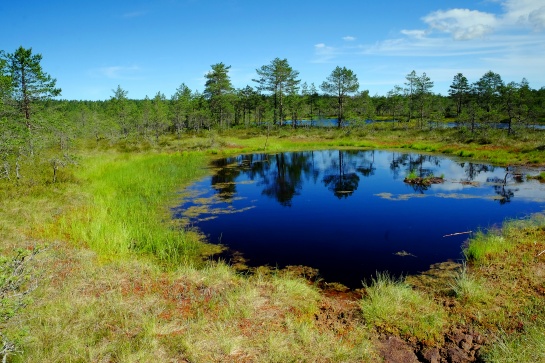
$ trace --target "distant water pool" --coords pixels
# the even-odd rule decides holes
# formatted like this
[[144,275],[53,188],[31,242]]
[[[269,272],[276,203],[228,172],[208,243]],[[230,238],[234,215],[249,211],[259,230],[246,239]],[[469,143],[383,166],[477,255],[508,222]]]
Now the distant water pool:
[[[462,259],[462,246],[470,235],[456,233],[483,230],[500,225],[505,219],[522,218],[545,210],[545,184],[524,178],[526,173],[539,174],[533,169],[518,170],[424,154],[366,150],[327,150],[245,155],[214,161],[212,175],[198,181],[184,191],[189,195],[174,211],[174,218],[181,218],[204,233],[211,243],[220,243],[243,255],[249,266],[267,265],[282,268],[289,265],[303,265],[317,268],[324,281],[342,283],[353,288],[362,287],[362,282],[374,276],[377,271],[386,271],[395,276],[419,273],[428,269],[433,263]],[[405,184],[403,179],[411,172],[419,176],[444,176],[444,183],[427,186]]]

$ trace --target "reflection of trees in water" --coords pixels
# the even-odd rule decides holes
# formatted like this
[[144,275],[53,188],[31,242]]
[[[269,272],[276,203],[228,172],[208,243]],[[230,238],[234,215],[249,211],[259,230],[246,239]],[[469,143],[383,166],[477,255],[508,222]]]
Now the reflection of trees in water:
[[218,194],[220,198],[227,202],[231,202],[233,197],[237,190],[235,180],[242,174],[244,174],[252,180],[258,175],[262,175],[266,174],[266,170],[271,167],[268,161],[269,154],[251,154],[249,155],[242,155],[213,161],[212,164],[216,171],[211,179],[211,184]]
[[428,163],[436,167],[440,166],[440,158],[430,155],[416,154],[418,155],[409,154],[408,165],[408,172],[416,172],[418,177],[424,178],[433,175],[433,170],[429,167],[424,167],[425,163]]
[[[439,167],[441,163],[440,158],[432,155],[418,154],[413,154],[397,153],[393,152],[389,167],[395,179],[399,178],[401,172],[404,172],[406,176],[412,173],[416,173],[416,177],[425,178],[433,175],[432,167]],[[417,184],[410,184],[414,191],[421,193],[430,188],[430,186]]]
[[336,197],[341,198],[345,198],[353,194],[354,191],[358,188],[359,182],[359,177],[355,172],[355,158],[353,157],[356,153],[348,151],[340,151],[339,149],[337,159],[331,157],[330,166],[324,173],[323,181],[325,186],[327,186],[329,190],[333,192]]
[[497,177],[498,176],[487,178],[487,183],[493,184],[493,187],[496,194],[500,196],[499,200],[500,204],[504,204],[509,203],[514,196],[515,192],[518,191],[518,188],[511,188],[507,187],[506,183],[507,179],[507,173],[504,179]]
[[460,163],[460,165],[464,170],[465,173],[467,177],[467,181],[473,181],[480,173],[485,172],[491,172],[495,170],[494,166],[482,164],[477,164],[469,162],[468,163],[462,162],[464,163]]
[[242,165],[244,174],[251,180],[255,180],[257,178],[261,178],[268,173],[271,168],[271,161],[272,155],[266,154],[254,154],[250,155],[246,155]]
[[295,152],[291,153],[280,153],[275,155],[263,154],[242,155],[238,157],[216,160],[212,165],[218,169],[212,177],[212,185],[218,192],[220,197],[227,201],[231,201],[233,196],[236,191],[236,178],[243,174],[250,180],[257,180],[257,184],[265,186],[261,194],[277,199],[283,205],[289,206],[293,197],[298,194],[302,186],[302,176],[306,174],[311,175],[315,172],[309,160],[313,153],[311,152]]
[[400,170],[407,165],[407,161],[409,156],[408,154],[392,152],[392,159],[389,166],[392,173],[394,177],[394,179],[398,179],[399,178]]
[[279,203],[285,206],[290,206],[292,198],[299,193],[302,186],[302,177],[304,172],[308,172],[311,168],[311,164],[309,160],[310,153],[300,152],[293,152],[291,153],[280,153],[271,158],[273,164],[269,173],[262,173],[263,178],[260,183],[266,185],[261,194],[277,199]]
[[[366,151],[358,153],[358,160],[361,160],[359,166],[355,169],[363,175],[361,176],[367,177],[371,176],[375,174],[376,167],[374,166],[375,158],[375,150],[371,150],[373,151]],[[367,157],[369,156],[370,158]]]
[[229,203],[232,199],[232,197],[236,192],[236,184],[234,183],[235,179],[239,176],[241,172],[240,168],[231,164],[237,162],[237,158],[228,158],[226,159],[222,159],[216,160],[212,163],[215,168],[217,168],[217,171],[212,177],[211,183],[214,187],[218,194],[220,198]]
[[316,167],[315,162],[315,152],[313,151],[310,152],[311,156],[311,167],[309,172],[308,173],[308,177],[309,177],[313,180],[314,184],[316,184],[320,175],[320,171],[318,167]]
[[[237,191],[237,178],[243,175],[248,179],[256,182],[256,185],[262,187],[262,194],[275,199],[282,205],[290,206],[294,196],[300,194],[304,179],[317,183],[322,182],[338,199],[351,197],[360,185],[360,178],[374,176],[376,171],[374,150],[363,151],[351,150],[333,150],[320,152],[315,151],[271,154],[253,154],[217,160],[212,165],[217,169],[212,178],[213,187],[224,201],[230,202]],[[441,158],[431,155],[392,152],[388,158],[390,171],[395,180],[412,173],[423,178],[430,176],[441,165]],[[505,178],[497,177],[487,179],[499,197],[498,201],[503,204],[511,201],[518,189],[507,186],[514,181],[520,184],[524,180],[514,168],[505,168]],[[459,163],[469,181],[476,179],[479,174],[494,171],[494,166],[472,163]],[[423,193],[431,187],[421,184],[409,184],[416,193]]]
[[507,182],[507,180],[511,180],[517,183],[518,184],[524,183],[525,179],[524,174],[517,166],[507,166],[505,169],[506,174],[505,177],[505,182]]
[[[359,185],[360,176],[369,177],[375,175],[375,151],[346,150],[325,152],[322,158],[315,159],[315,151],[271,154],[256,154],[244,155],[214,161],[213,166],[218,169],[212,177],[212,185],[223,200],[230,202],[237,191],[236,179],[241,175],[245,175],[249,179],[257,182],[257,185],[263,186],[262,194],[274,198],[283,205],[289,206],[294,196],[299,194],[302,187],[302,178],[306,177],[316,182],[320,179],[321,171],[320,165],[315,166],[316,160],[321,160],[328,165],[323,173],[322,182],[339,198],[345,198],[353,194]],[[425,162],[439,165],[439,159],[430,155],[399,154],[393,153],[390,168],[396,176],[402,168],[408,171],[417,170],[420,175],[428,175],[432,171],[424,166]],[[426,186],[412,186],[417,189],[426,189]]]
[[420,194],[424,194],[424,191],[430,189],[431,185],[427,185],[422,183],[410,183],[412,184],[408,184],[414,191]]

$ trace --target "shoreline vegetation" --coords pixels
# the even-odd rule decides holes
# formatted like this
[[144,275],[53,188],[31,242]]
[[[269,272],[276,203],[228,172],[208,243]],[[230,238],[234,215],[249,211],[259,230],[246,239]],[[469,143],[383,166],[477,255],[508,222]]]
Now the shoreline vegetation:
[[8,362],[106,361],[119,362],[155,361],[190,362],[373,362],[383,360],[405,362],[545,362],[545,215],[537,215],[505,222],[503,226],[475,233],[462,250],[467,260],[437,264],[421,275],[395,279],[383,272],[371,283],[353,292],[335,283],[318,283],[315,270],[303,267],[278,270],[262,267],[242,275],[228,262],[215,262],[209,256],[219,252],[217,246],[207,244],[199,232],[176,224],[170,217],[170,207],[176,205],[185,186],[207,173],[210,159],[243,153],[338,148],[392,149],[436,153],[504,166],[545,166],[545,144],[542,131],[526,130],[509,134],[500,130],[489,130],[485,136],[454,129],[421,130],[376,123],[365,127],[336,129],[236,128],[190,133],[181,137],[163,136],[140,139],[79,140],[69,163],[56,166],[54,158],[21,165],[19,181],[0,179],[0,345],[0,354]]

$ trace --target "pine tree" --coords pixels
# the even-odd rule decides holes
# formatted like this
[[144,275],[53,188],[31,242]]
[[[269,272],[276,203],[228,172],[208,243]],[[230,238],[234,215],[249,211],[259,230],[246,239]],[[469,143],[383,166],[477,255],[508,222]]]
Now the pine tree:
[[259,78],[252,80],[258,83],[258,90],[272,93],[274,101],[274,112],[273,120],[275,124],[278,123],[282,124],[284,119],[284,96],[289,93],[297,90],[300,80],[297,79],[299,72],[292,69],[287,60],[288,59],[283,59],[275,58],[269,65],[265,65],[256,70]]
[[32,54],[32,48],[26,49],[20,46],[15,52],[7,55],[8,66],[12,82],[11,94],[13,99],[16,103],[20,112],[24,117],[25,123],[29,131],[32,127],[31,118],[36,103],[61,95],[61,89],[56,87],[56,80],[42,70],[40,63],[42,59],[42,54]]
[[327,78],[327,81],[323,82],[320,87],[325,93],[337,97],[337,109],[338,127],[341,127],[345,114],[345,103],[350,94],[357,92],[359,88],[359,85],[357,77],[353,71],[344,67],[342,68],[337,66]]

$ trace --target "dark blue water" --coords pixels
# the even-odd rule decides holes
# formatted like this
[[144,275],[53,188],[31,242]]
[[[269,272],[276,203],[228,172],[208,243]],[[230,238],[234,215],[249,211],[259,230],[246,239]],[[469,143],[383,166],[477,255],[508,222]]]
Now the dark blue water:
[[[305,119],[296,121],[296,126],[307,127],[330,127],[328,128],[338,127],[338,118],[320,118],[311,120]],[[449,122],[445,123],[441,122],[430,122],[425,124],[427,126],[437,128],[453,128],[462,127],[462,125],[456,122]],[[514,123],[512,126],[513,129],[517,129],[521,128],[529,130],[545,130],[545,125],[539,124],[528,124],[522,125],[518,123]],[[357,123],[360,124],[369,125],[374,124],[391,124],[393,123],[398,124],[399,120],[378,120],[367,119]],[[507,130],[509,126],[507,123],[496,123],[484,125],[478,123],[474,125],[476,129],[487,127],[498,129]],[[354,121],[344,120],[340,126],[344,127],[348,126],[354,123]],[[293,120],[286,120],[282,123],[287,126],[291,126],[293,124]],[[466,125],[466,127],[470,127],[470,125]],[[404,123],[402,120],[400,124]]]
[[[330,128],[339,126],[338,118],[321,118],[309,120],[310,119],[297,120],[296,123],[297,126],[310,127],[330,127]],[[387,123],[398,122],[394,120],[377,120],[368,119],[356,122],[359,124],[363,124],[367,125],[375,123]],[[355,123],[355,121],[347,120],[343,120],[340,127],[345,127]],[[293,126],[293,120],[285,120],[282,124],[289,126]]]
[[[188,189],[191,195],[175,211],[175,218],[184,218],[208,236],[210,242],[224,244],[234,251],[241,252],[250,266],[267,265],[281,268],[290,265],[305,265],[319,269],[320,277],[329,282],[339,282],[355,289],[379,271],[388,271],[394,275],[407,275],[427,270],[433,263],[462,259],[462,245],[469,235],[443,236],[460,232],[484,230],[501,224],[507,218],[522,218],[545,209],[545,185],[535,181],[527,181],[520,173],[538,173],[537,171],[517,170],[453,160],[435,156],[382,151],[344,151],[333,150],[245,155],[214,162],[213,175],[197,182]],[[411,171],[421,176],[431,175],[444,176],[445,182],[427,187],[407,185],[403,179]],[[200,213],[194,213],[200,207]]]

